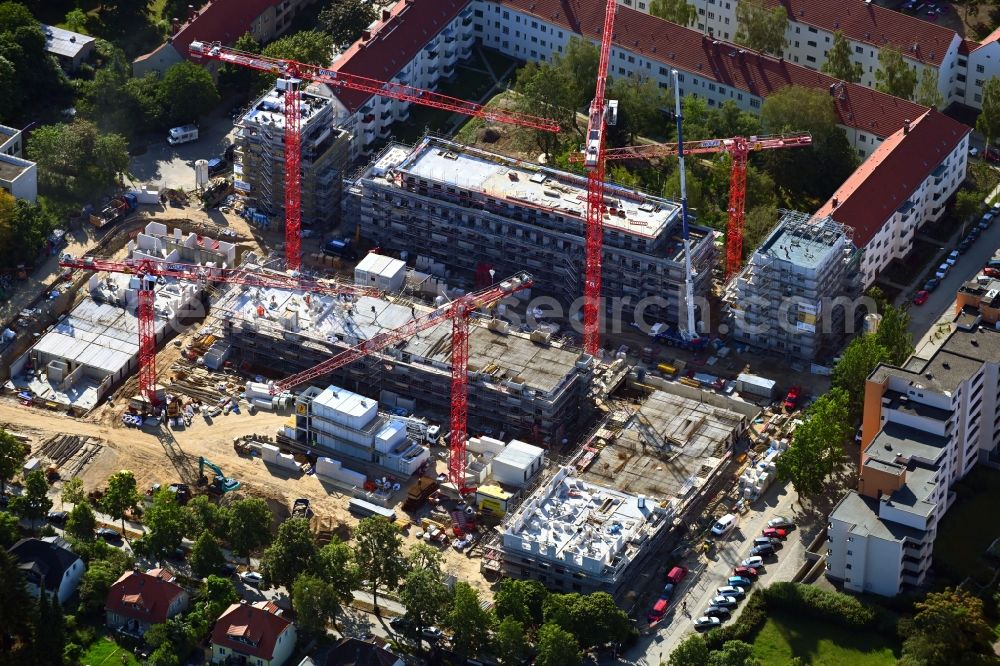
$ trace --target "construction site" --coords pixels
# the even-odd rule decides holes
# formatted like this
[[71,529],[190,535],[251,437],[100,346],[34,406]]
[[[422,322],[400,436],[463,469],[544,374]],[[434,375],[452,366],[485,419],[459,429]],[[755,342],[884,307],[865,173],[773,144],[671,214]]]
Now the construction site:
[[[327,536],[374,514],[396,521],[408,538],[441,545],[448,571],[486,591],[497,574],[534,578],[562,591],[604,591],[634,599],[655,557],[741,464],[753,424],[775,396],[736,390],[719,368],[727,362],[733,379],[747,368],[733,362],[729,344],[695,329],[696,299],[715,290],[718,233],[689,222],[685,193],[678,202],[604,182],[604,133],[618,106],[602,97],[614,15],[609,2],[598,92],[589,118],[586,177],[429,137],[412,147],[391,143],[339,192],[352,137],[339,129],[335,93],[353,90],[545,131],[558,128],[552,120],[485,108],[398,84],[373,85],[369,79],[196,42],[190,48],[202,59],[282,75],[275,86],[238,120],[236,178],[238,241],[172,230],[162,221],[149,222],[119,246],[60,261],[82,287],[59,318],[12,364],[0,421],[30,443],[40,466],[81,477],[90,489],[100,489],[114,470],[131,469],[141,487],[184,482],[223,497],[263,496],[281,520],[298,498],[311,501],[313,530]],[[759,254],[773,255],[772,246],[808,259],[810,304],[839,289],[852,273],[844,230],[805,231],[806,219],[784,219]],[[336,264],[302,253],[303,226],[332,223],[343,211],[365,257],[337,251]],[[560,322],[582,321],[582,337],[556,326],[521,324],[537,296],[551,296],[567,308],[580,299],[583,311]],[[615,299],[627,316],[646,298],[645,316],[660,322],[648,332],[607,335],[599,321]],[[284,218],[278,237],[255,225],[263,214]],[[761,262],[756,255],[737,287],[755,284]],[[740,201],[732,239],[741,242]],[[785,343],[744,342],[783,351]],[[45,445],[67,431],[77,439]],[[747,499],[769,482],[756,479]],[[731,150],[746,159],[746,141]]]

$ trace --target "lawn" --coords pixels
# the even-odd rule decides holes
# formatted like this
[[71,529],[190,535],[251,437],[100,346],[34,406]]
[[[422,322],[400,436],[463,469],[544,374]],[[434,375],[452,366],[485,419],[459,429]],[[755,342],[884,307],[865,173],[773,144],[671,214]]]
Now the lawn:
[[958,582],[968,575],[988,580],[991,575],[985,557],[985,551],[1000,532],[1000,516],[995,509],[1000,503],[1000,471],[984,467],[977,467],[957,486],[958,499],[941,520],[933,554],[933,568],[939,574]]
[[103,637],[93,643],[81,657],[80,662],[89,666],[116,665],[138,666],[138,662],[130,652],[122,648],[109,638]]
[[781,613],[772,613],[753,642],[754,656],[764,664],[786,664],[794,657],[799,657],[812,666],[841,666],[847,664],[854,666],[893,666],[899,657],[899,643],[874,632],[861,632],[809,619],[797,618]]

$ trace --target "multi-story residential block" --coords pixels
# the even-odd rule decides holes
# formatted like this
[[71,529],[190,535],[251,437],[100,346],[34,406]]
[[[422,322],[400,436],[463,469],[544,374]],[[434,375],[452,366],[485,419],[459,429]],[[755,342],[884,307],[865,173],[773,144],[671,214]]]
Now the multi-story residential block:
[[827,574],[850,590],[892,596],[905,587],[919,586],[926,580],[939,523],[956,497],[951,487],[970,472],[977,462],[994,465],[1000,463],[1000,331],[983,324],[978,314],[965,310],[956,316],[951,334],[929,359],[911,358],[902,368],[881,364],[866,381],[862,430],[860,476],[857,490],[848,493],[830,515]]
[[[394,143],[371,164],[351,191],[363,235],[379,246],[440,262],[450,271],[449,279],[489,284],[491,269],[498,279],[526,269],[536,278],[532,293],[554,296],[569,316],[572,304],[583,294],[586,181],[580,176],[428,137],[412,149]],[[609,183],[606,194],[611,206],[605,220],[603,288],[608,311],[630,321],[640,304],[648,326],[659,321],[677,322],[685,275],[679,204]],[[709,287],[715,251],[711,230],[691,225],[692,263],[696,273],[695,294],[704,294]]]
[[[332,94],[326,86],[314,84],[301,91],[301,213],[303,226],[325,227],[340,220],[343,176],[348,160],[350,137],[345,130],[336,126],[335,106]],[[246,196],[251,206],[280,226],[284,223],[285,160],[284,155],[284,93],[275,87],[255,102],[241,119],[236,137],[235,190]]]
[[930,110],[911,122],[905,121],[902,128],[884,141],[880,145],[817,212],[817,216],[830,217],[853,230],[854,244],[865,253],[861,265],[863,285],[866,289],[891,260],[904,258],[912,249],[915,235],[925,224],[941,219],[947,202],[966,179],[970,128],[934,110]]
[[[189,5],[186,16],[171,17],[171,34],[167,41],[152,51],[133,60],[133,75],[139,77],[151,71],[165,72],[170,66],[190,57],[188,50],[192,41],[233,43],[245,33],[249,33],[260,43],[266,43],[284,34],[291,25],[293,18],[304,8],[316,0],[211,0],[198,11]],[[207,67],[214,70],[218,67],[218,63],[208,63]]]
[[839,349],[849,329],[853,332],[855,324],[851,298],[861,292],[858,268],[861,255],[851,241],[848,229],[827,217],[815,217],[787,210],[774,230],[755,252],[742,272],[731,285],[726,299],[733,317],[730,329],[735,339],[753,347],[812,361],[822,354],[832,355]]
[[[426,89],[434,89],[440,81],[453,77],[457,63],[471,56],[476,35],[473,29],[472,9],[468,0],[400,0],[389,8],[382,9],[378,20],[370,26],[359,40],[334,59],[331,70]],[[390,135],[392,122],[408,120],[412,103],[355,91],[343,90],[336,93],[341,126],[353,135],[352,156],[369,154],[376,142],[385,141]]]

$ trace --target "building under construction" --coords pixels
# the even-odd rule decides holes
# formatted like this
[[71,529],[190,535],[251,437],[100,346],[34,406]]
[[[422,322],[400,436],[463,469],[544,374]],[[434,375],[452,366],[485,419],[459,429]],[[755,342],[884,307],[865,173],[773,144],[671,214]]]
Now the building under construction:
[[[302,225],[324,227],[338,222],[342,203],[343,177],[350,147],[350,137],[346,131],[337,127],[332,93],[324,85],[312,84],[301,92],[301,207]],[[282,92],[274,88],[255,102],[239,121],[236,138],[235,190],[247,197],[250,206],[276,224],[283,224],[284,216],[285,161],[284,150],[284,100]]]
[[726,297],[732,315],[731,330],[736,341],[761,349],[806,360],[811,360],[838,352],[849,328],[855,325],[855,299],[861,292],[860,253],[850,240],[850,230],[829,218],[815,218],[803,213],[786,210],[776,228],[754,253],[744,270],[730,285]]
[[[416,266],[439,273],[446,271],[450,281],[490,285],[491,270],[500,276],[527,269],[536,277],[533,293],[553,296],[566,308],[584,293],[584,227],[586,215],[586,178],[439,139],[428,137],[414,147],[392,144],[373,161],[351,188],[347,202],[357,214],[362,235],[378,246],[415,258]],[[677,203],[609,183],[607,187],[603,269],[603,292],[609,313],[615,306],[611,299],[622,298],[621,313],[630,319],[638,302],[650,297],[645,313],[648,325],[657,321],[676,322],[685,278],[680,208]],[[692,263],[696,272],[695,295],[704,294],[709,287],[715,252],[711,230],[691,226]]]
[[[566,348],[537,332],[533,337],[511,330],[505,321],[491,320],[488,326],[471,325],[469,340],[469,433],[500,434],[542,444],[558,443],[579,424],[581,402],[591,384],[594,360],[578,350]],[[364,297],[348,299],[276,289],[232,289],[213,308],[232,347],[250,367],[278,376],[313,367],[336,353],[386,330],[395,329],[427,311],[422,305]],[[451,376],[451,324],[444,323],[414,336],[378,354],[365,357],[333,373],[329,378],[341,388],[376,399],[388,408],[398,407],[445,421],[450,410]]]

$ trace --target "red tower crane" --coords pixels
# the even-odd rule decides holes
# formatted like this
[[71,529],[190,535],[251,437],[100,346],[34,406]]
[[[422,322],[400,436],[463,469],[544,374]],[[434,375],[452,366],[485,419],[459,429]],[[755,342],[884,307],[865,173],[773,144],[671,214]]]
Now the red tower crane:
[[76,259],[65,255],[58,264],[67,268],[128,274],[138,276],[140,280],[136,313],[138,323],[139,345],[139,381],[140,393],[155,406],[157,402],[155,394],[156,372],[155,364],[156,342],[153,278],[176,278],[194,282],[218,282],[251,286],[302,290],[314,293],[337,295],[378,295],[378,291],[370,288],[331,283],[314,279],[277,274],[271,275],[236,269],[208,267],[146,259],[119,262],[88,257]]
[[520,273],[480,291],[464,295],[428,313],[412,319],[401,327],[385,331],[333,356],[311,368],[290,376],[276,383],[272,389],[274,393],[284,391],[328,374],[365,356],[378,352],[448,320],[452,321],[452,345],[449,478],[463,495],[469,490],[465,485],[466,441],[467,433],[468,389],[469,319],[474,311],[494,305],[507,296],[531,286],[533,281],[528,273]]
[[[749,154],[757,151],[811,146],[811,135],[807,133],[791,133],[791,134],[704,140],[684,143],[684,154],[730,153],[732,160],[726,240],[725,278],[730,278],[738,272],[742,263],[743,232],[745,215],[746,183],[746,173]],[[678,143],[666,143],[607,149],[603,154],[606,160],[647,159],[678,155]],[[585,155],[571,155],[571,161],[579,162],[587,160]]]
[[554,132],[559,132],[559,124],[552,120],[521,113],[487,108],[479,104],[398,83],[382,81],[289,60],[277,59],[229,48],[220,44],[195,41],[189,47],[189,53],[193,59],[215,60],[226,64],[248,68],[279,76],[278,87],[284,94],[285,223],[286,261],[289,269],[298,270],[301,263],[300,232],[301,224],[301,168],[300,85],[303,80],[322,83],[335,90],[342,89],[358,91],[495,121]]
[[585,232],[585,272],[583,312],[584,320],[583,344],[585,353],[596,355],[600,347],[601,293],[602,273],[604,192],[606,127],[615,124],[617,117],[617,101],[605,101],[606,84],[617,4],[616,0],[607,0],[603,27],[595,93],[589,111],[584,162],[588,172],[587,195],[587,224]]

